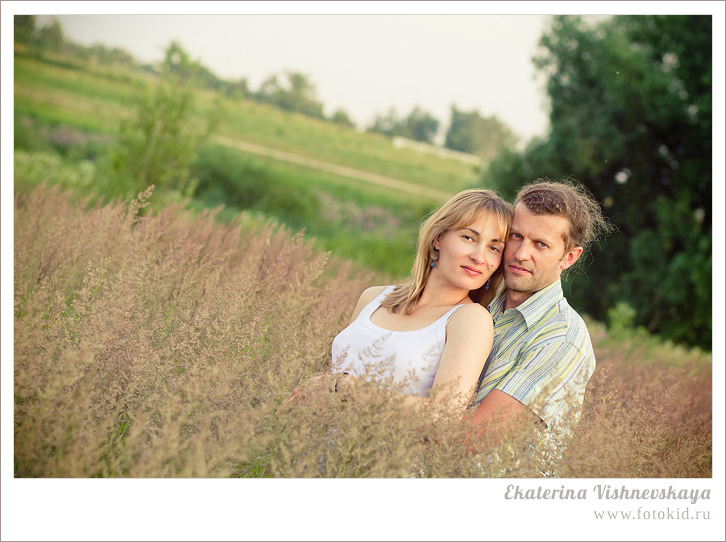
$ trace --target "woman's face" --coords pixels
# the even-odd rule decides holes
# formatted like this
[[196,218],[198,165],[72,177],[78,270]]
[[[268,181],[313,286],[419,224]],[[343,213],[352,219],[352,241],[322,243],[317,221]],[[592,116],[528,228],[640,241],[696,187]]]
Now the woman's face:
[[439,259],[431,272],[430,278],[469,291],[482,287],[498,267],[501,262],[504,244],[501,240],[504,232],[500,232],[497,219],[489,214],[481,214],[474,222],[456,230],[449,230],[434,242],[434,248],[439,249]]

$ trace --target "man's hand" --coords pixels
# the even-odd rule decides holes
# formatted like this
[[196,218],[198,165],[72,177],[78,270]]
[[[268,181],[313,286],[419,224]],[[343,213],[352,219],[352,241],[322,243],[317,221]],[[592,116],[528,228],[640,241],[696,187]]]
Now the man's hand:
[[514,434],[518,428],[531,424],[534,418],[539,419],[529,408],[511,396],[499,390],[495,389],[490,392],[477,406],[466,413],[464,419],[470,422],[473,436],[466,442],[472,452],[477,452],[474,445],[478,442],[482,443],[497,444],[504,433]]

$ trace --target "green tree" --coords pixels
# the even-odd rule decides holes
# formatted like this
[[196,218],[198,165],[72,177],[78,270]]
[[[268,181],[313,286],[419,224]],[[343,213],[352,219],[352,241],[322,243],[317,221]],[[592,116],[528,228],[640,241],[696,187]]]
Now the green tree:
[[389,136],[395,136],[402,135],[404,128],[404,121],[397,115],[395,108],[391,107],[385,114],[376,114],[374,121],[367,129],[368,132],[379,133]]
[[545,74],[551,106],[549,139],[533,141],[523,153],[502,152],[485,173],[484,183],[493,183],[510,196],[518,186],[539,177],[573,176],[591,190],[619,230],[595,256],[585,274],[572,277],[569,288],[577,302],[593,317],[605,319],[608,309],[623,301],[635,309],[635,323],[671,339],[710,349],[711,335],[712,206],[711,87],[711,16],[617,16],[591,26],[578,17],[556,17],[541,39],[542,53],[534,59],[536,67]]
[[34,38],[36,30],[36,17],[33,15],[14,15],[14,42],[20,44],[27,45],[31,44]]
[[315,87],[305,75],[297,72],[285,71],[286,85],[281,84],[277,75],[273,75],[264,80],[256,94],[256,98],[260,101],[274,105],[285,110],[297,112],[316,118],[324,118],[323,109],[323,104],[317,100]]
[[66,39],[61,26],[57,19],[53,18],[50,24],[44,26],[37,30],[35,34],[35,45],[42,50],[54,52],[62,52],[66,41]]
[[232,81],[227,81],[223,88],[223,91],[226,97],[237,100],[247,98],[250,94],[247,78],[240,78]]
[[407,136],[412,139],[432,144],[438,132],[440,122],[429,113],[416,106],[411,112],[405,120],[405,124]]
[[347,112],[343,109],[339,107],[331,116],[329,120],[334,123],[353,128],[357,125],[353,122],[350,118]]
[[495,116],[484,117],[476,110],[468,112],[460,110],[453,104],[451,110],[451,122],[445,138],[444,146],[450,149],[479,156],[485,160],[491,160],[502,148],[511,148],[517,143],[517,138],[510,128]]
[[417,106],[415,106],[406,118],[399,117],[394,107],[390,108],[387,113],[376,115],[373,124],[366,130],[371,132],[380,133],[387,135],[391,137],[398,136],[428,143],[433,143],[435,137],[438,132],[439,125],[439,121],[429,113]]
[[111,175],[105,193],[110,196],[121,195],[128,198],[152,185],[163,191],[173,190],[188,196],[193,192],[196,182],[190,173],[197,159],[198,151],[218,120],[219,110],[214,111],[204,120],[194,111],[194,84],[198,66],[177,42],[172,42],[167,48],[157,84],[142,94],[138,106],[137,114],[132,118],[122,119],[118,145],[111,153]]

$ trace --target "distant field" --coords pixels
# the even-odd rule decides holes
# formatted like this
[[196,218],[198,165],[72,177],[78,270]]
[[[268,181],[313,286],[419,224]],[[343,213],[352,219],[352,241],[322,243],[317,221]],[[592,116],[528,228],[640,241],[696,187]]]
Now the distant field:
[[[389,139],[378,134],[366,133],[247,100],[222,100],[222,119],[209,143],[202,148],[197,174],[201,181],[194,207],[226,206],[221,216],[229,219],[244,211],[264,222],[266,216],[295,230],[304,229],[321,249],[332,251],[335,257],[346,258],[387,278],[407,275],[411,265],[419,221],[432,209],[457,191],[477,185],[480,172],[476,166],[455,160],[394,147]],[[147,76],[55,58],[48,62],[15,54],[15,123],[27,117],[40,125],[60,126],[113,136],[118,132],[122,117],[135,114],[136,102],[151,80]],[[28,173],[21,167],[15,180],[32,186],[47,178],[72,187],[78,175],[66,166],[60,174]],[[215,94],[200,90],[196,95],[196,113],[201,120],[214,106]],[[93,192],[95,183],[89,181],[80,189]],[[261,146],[272,152],[264,153],[249,151]]]
[[[223,119],[217,130],[219,134],[336,164],[394,178],[451,193],[476,185],[480,173],[475,166],[458,161],[420,153],[410,149],[395,149],[389,139],[378,134],[360,133],[355,130],[247,100],[225,100]],[[94,131],[113,133],[117,131],[119,117],[125,113],[132,113],[135,96],[143,90],[143,79],[139,78],[135,82],[110,79],[106,73],[100,74],[64,66],[53,65],[16,54],[15,61],[15,115],[29,115]],[[199,92],[198,102],[202,112],[211,106],[213,96],[208,92]]]

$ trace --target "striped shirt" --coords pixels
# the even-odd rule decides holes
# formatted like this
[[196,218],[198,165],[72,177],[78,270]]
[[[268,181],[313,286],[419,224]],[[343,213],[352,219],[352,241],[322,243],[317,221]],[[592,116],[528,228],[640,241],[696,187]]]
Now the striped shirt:
[[586,385],[595,368],[595,358],[589,334],[583,320],[569,305],[563,294],[561,283],[558,281],[536,293],[517,307],[504,311],[506,288],[488,305],[494,321],[494,338],[492,350],[484,368],[474,404],[478,404],[492,390],[497,389],[513,397],[528,407],[544,421],[550,431],[564,434],[569,432],[568,427],[579,419]]

